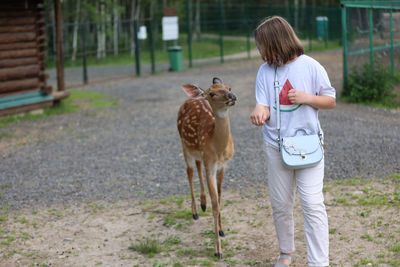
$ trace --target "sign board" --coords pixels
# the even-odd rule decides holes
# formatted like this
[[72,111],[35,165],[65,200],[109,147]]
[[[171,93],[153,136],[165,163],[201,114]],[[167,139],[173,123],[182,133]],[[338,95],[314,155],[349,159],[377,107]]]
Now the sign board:
[[162,18],[162,40],[166,41],[167,40],[178,40],[179,32],[178,21],[178,17],[176,16],[166,16]]
[[139,27],[138,38],[139,40],[143,40],[147,39],[147,31],[146,26],[141,26]]

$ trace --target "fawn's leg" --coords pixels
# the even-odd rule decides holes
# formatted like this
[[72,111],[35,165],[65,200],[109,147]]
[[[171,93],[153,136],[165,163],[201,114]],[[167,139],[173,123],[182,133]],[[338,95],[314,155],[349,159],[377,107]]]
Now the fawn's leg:
[[202,172],[202,168],[201,161],[196,161],[196,165],[199,178],[201,190],[200,201],[201,199],[201,207],[204,212],[206,211],[206,196],[205,191],[204,180]]
[[215,241],[214,245],[215,249],[215,253],[214,255],[219,259],[223,258],[222,257],[221,243],[219,237],[219,228],[218,223],[219,211],[218,194],[217,190],[216,173],[216,164],[209,164],[205,163],[206,169],[206,176],[210,197],[211,199],[212,209],[214,220],[214,225]]
[[188,163],[187,166],[187,174],[190,186],[192,202],[192,215],[194,220],[197,220],[199,216],[198,215],[196,204],[195,196],[194,191],[193,177],[194,171],[193,167],[191,167]]
[[[225,167],[224,166],[220,168],[217,173],[217,177],[218,195],[218,202],[220,208],[221,206],[221,200],[222,188],[222,184],[224,176]],[[225,235],[222,227],[221,220],[221,212],[219,212],[218,220],[219,226],[219,235],[222,237],[226,236]]]

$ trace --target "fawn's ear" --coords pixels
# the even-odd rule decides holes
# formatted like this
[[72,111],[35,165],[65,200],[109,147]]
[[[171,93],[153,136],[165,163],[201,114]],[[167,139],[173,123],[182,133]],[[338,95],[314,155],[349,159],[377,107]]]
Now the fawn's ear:
[[222,80],[220,78],[216,77],[214,77],[213,80],[213,84],[223,84]]
[[204,97],[205,95],[205,94],[204,90],[197,86],[190,84],[184,84],[186,85],[182,85],[182,88],[186,93],[189,97],[195,98],[200,97]]

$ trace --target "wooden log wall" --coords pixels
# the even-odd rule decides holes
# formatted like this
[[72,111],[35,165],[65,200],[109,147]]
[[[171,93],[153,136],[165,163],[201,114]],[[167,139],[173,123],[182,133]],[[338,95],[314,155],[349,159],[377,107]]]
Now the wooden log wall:
[[29,92],[41,91],[47,94],[51,93],[52,89],[47,83],[48,76],[45,73],[46,64],[45,63],[46,56],[45,52],[46,48],[46,38],[45,17],[43,0],[0,0],[0,98],[6,96]]

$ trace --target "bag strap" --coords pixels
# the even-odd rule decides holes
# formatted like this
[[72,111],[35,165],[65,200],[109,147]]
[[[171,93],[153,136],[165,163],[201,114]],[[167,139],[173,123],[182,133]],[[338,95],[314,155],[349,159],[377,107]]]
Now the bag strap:
[[279,151],[280,151],[280,144],[281,140],[280,135],[280,130],[281,126],[280,121],[280,104],[279,93],[280,95],[279,86],[279,81],[277,77],[277,65],[275,65],[274,83],[275,97],[276,105],[277,123],[277,129],[278,137],[277,139]]
[[[280,132],[281,128],[280,105],[280,101],[279,97],[280,93],[279,86],[279,81],[277,77],[277,65],[275,65],[274,83],[275,95],[276,102],[277,126],[277,132],[278,136],[277,141],[279,150],[280,152],[281,147],[280,145],[281,141]],[[322,145],[324,144],[323,139],[323,132],[320,125],[319,119],[317,119],[318,131],[318,135],[320,139],[320,141]]]

